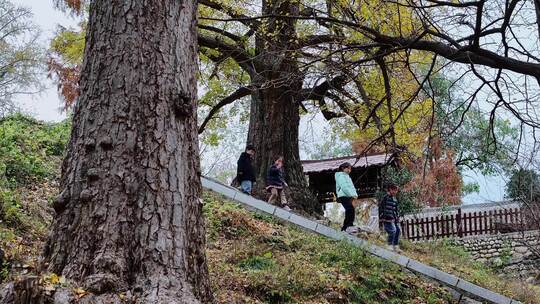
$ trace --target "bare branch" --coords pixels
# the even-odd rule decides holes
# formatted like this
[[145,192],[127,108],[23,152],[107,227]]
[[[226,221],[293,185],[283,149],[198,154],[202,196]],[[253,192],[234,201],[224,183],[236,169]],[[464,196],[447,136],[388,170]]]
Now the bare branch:
[[489,50],[481,48],[473,49],[469,47],[458,48],[453,45],[453,41],[446,40],[449,44],[443,42],[425,39],[418,39],[418,37],[398,37],[386,35],[368,26],[344,20],[334,18],[315,16],[311,17],[269,14],[255,17],[225,19],[217,18],[200,18],[205,20],[224,21],[258,20],[271,18],[309,20],[322,21],[339,24],[353,28],[359,31],[366,36],[376,42],[385,44],[388,47],[394,47],[400,49],[408,49],[421,50],[431,52],[453,61],[467,64],[472,63],[498,69],[500,68],[518,73],[535,77],[540,84],[540,64],[525,62],[515,59],[503,56]]
[[241,87],[231,94],[223,99],[212,108],[207,116],[199,128],[197,133],[201,134],[204,130],[206,126],[214,117],[219,111],[221,109],[227,105],[232,103],[237,100],[243,97],[247,96],[252,93],[253,87]]
[[384,58],[380,57],[376,59],[376,61],[380,68],[382,73],[385,90],[385,94],[384,98],[386,101],[387,108],[390,124],[389,129],[391,129],[390,134],[392,142],[392,147],[394,150],[397,146],[396,136],[395,132],[392,109],[392,91],[390,83],[390,78],[388,74],[387,66],[385,62]]
[[536,17],[537,29],[539,37],[540,37],[540,0],[532,0],[534,1]]

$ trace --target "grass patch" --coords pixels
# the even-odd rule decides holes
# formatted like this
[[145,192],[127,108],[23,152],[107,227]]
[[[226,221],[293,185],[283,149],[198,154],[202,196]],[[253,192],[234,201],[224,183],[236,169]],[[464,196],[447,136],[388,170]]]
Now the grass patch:
[[275,262],[273,258],[272,259],[272,254],[271,252],[267,252],[262,256],[256,256],[250,257],[239,263],[239,267],[248,270],[267,270],[272,268],[275,266]]

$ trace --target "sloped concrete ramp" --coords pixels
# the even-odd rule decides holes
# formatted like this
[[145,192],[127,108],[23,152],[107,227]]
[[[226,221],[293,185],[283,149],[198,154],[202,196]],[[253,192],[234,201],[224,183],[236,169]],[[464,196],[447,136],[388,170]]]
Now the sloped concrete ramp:
[[251,209],[271,215],[284,221],[335,240],[345,240],[355,245],[380,258],[390,261],[407,269],[441,283],[460,293],[477,300],[484,302],[499,304],[516,304],[520,302],[479,286],[460,278],[437,269],[405,256],[388,250],[379,246],[374,245],[364,240],[336,230],[312,220],[284,210],[280,208],[245,194],[232,187],[223,184],[216,180],[202,176],[201,180],[203,187],[240,203]]

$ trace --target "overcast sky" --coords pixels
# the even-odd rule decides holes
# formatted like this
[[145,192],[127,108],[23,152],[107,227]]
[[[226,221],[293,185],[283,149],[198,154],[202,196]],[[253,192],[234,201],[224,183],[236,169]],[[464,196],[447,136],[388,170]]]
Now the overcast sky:
[[[44,46],[48,45],[48,41],[53,37],[59,25],[66,27],[76,26],[79,20],[54,9],[52,0],[15,0],[14,3],[31,8],[34,15],[34,21],[42,30],[42,42]],[[49,80],[46,80],[47,85],[47,89],[38,95],[33,95],[19,96],[17,100],[24,110],[26,112],[42,120],[51,121],[58,121],[65,118],[65,114],[60,111],[61,103],[56,89],[56,85]],[[481,203],[488,200],[493,201],[501,201],[504,197],[504,188],[505,182],[502,177],[487,177],[475,174],[467,171],[465,179],[467,182],[475,181],[480,184],[480,193],[471,195],[464,198],[464,203]],[[320,130],[324,130],[325,119],[320,119]],[[306,123],[301,123],[301,128],[307,128]]]

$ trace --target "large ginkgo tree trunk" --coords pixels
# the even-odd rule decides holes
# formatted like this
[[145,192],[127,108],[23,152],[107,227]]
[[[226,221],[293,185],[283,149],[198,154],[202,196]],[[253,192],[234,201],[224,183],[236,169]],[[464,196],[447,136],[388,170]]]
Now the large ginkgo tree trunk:
[[44,253],[49,271],[62,275],[94,293],[95,301],[106,303],[120,302],[119,294],[127,295],[137,303],[207,303],[212,301],[205,255],[205,235],[200,200],[201,190],[196,115],[196,64],[197,60],[196,29],[196,1],[164,0],[143,1],[133,0],[117,1],[95,0],[91,2],[86,46],[80,84],[81,94],[74,111],[72,135],[62,170],[61,193],[53,204],[57,213]]
[[[291,199],[289,203],[293,208],[312,214],[320,214],[322,210],[321,205],[308,186],[300,160],[299,149],[299,135],[301,94],[304,78],[304,74],[300,71],[298,58],[291,51],[297,38],[297,20],[293,18],[286,19],[274,18],[265,19],[267,34],[263,37],[256,37],[256,62],[255,66],[259,68],[256,74],[251,77],[251,85],[257,89],[252,89],[249,128],[247,142],[256,148],[254,163],[258,172],[256,190],[256,195],[265,198],[265,181],[268,170],[278,157],[283,157],[285,166],[284,171]],[[262,15],[276,16],[299,15],[300,3],[296,1],[269,1],[262,1]]]

